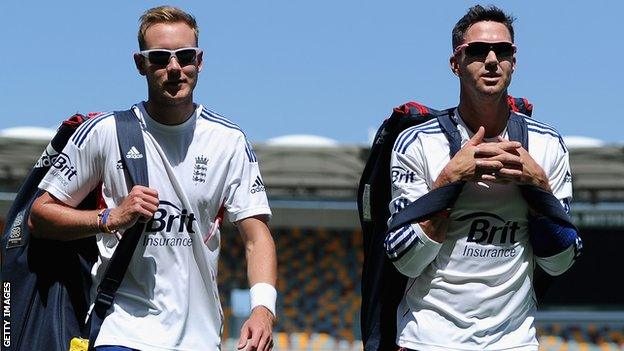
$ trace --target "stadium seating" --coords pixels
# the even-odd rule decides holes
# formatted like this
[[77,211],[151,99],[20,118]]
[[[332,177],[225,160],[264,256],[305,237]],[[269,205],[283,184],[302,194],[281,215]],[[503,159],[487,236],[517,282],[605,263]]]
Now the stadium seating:
[[[359,231],[348,231],[328,230],[321,228],[301,228],[277,229],[273,228],[272,233],[278,249],[279,274],[277,287],[280,295],[277,308],[280,321],[276,327],[276,333],[284,332],[292,336],[301,333],[310,336],[316,333],[320,336],[310,341],[316,344],[323,344],[332,339],[343,340],[352,343],[359,338],[359,314],[360,298],[359,294],[361,262],[361,235]],[[242,241],[236,233],[226,230],[222,235],[222,247],[219,271],[220,294],[226,318],[231,316],[230,291],[235,288],[247,289],[246,272]],[[225,336],[239,334],[226,328],[224,332]],[[296,340],[305,340],[302,336]]]
[[[359,230],[336,230],[321,228],[271,228],[278,254],[278,298],[277,311],[279,320],[275,328],[275,350],[324,350],[361,350],[359,325],[360,283],[362,260],[362,236]],[[538,323],[538,333],[541,351],[582,350],[624,350],[624,321],[618,324],[556,323]],[[239,327],[232,324],[232,313],[230,303],[230,291],[235,288],[248,289],[244,251],[242,241],[233,228],[227,226],[222,233],[222,246],[219,270],[220,293],[226,321],[223,335],[225,340],[223,350],[235,349]]]

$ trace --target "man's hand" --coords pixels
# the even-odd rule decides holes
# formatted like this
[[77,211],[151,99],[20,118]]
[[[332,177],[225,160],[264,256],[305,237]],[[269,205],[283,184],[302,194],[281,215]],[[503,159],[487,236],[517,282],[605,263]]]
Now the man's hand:
[[131,190],[127,197],[122,202],[119,207],[112,208],[109,215],[107,225],[111,230],[126,229],[132,227],[140,218],[144,220],[151,218],[158,208],[159,200],[157,191],[147,187],[136,185]]
[[509,165],[521,163],[520,157],[512,152],[521,147],[521,143],[513,141],[506,140],[493,143],[484,143],[483,138],[485,135],[485,129],[482,125],[471,139],[465,144],[449,162],[442,171],[434,183],[434,189],[453,182],[464,180],[475,180],[486,179],[503,168],[505,164]]
[[249,351],[254,350],[263,351],[273,350],[273,344],[272,331],[274,319],[273,315],[265,306],[258,306],[253,309],[249,318],[243,325],[241,329],[241,335],[237,347],[240,351],[243,349]]
[[[512,152],[519,157],[519,163],[515,162],[508,163],[504,161],[503,167],[498,170],[498,175],[497,180],[505,182],[513,182],[519,184],[531,184],[542,188],[547,191],[552,192],[550,187],[548,178],[542,168],[530,155],[527,150],[520,146]],[[506,142],[508,141],[499,136],[499,142]]]
[[431,239],[439,243],[443,243],[445,239],[447,230],[450,223],[450,219],[448,216],[448,212],[444,214],[438,214],[427,220],[419,223],[420,226],[424,233]]

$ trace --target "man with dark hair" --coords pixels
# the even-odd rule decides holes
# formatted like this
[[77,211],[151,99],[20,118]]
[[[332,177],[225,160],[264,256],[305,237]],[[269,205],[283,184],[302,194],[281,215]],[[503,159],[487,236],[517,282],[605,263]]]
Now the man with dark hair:
[[393,178],[390,210],[393,215],[432,190],[457,181],[466,181],[462,191],[452,208],[437,214],[428,220],[410,223],[388,234],[385,243],[386,253],[400,272],[410,278],[397,312],[397,344],[405,349],[418,350],[538,350],[538,344],[533,323],[536,306],[533,285],[533,269],[536,264],[549,274],[559,276],[571,266],[581,245],[576,229],[559,225],[528,206],[518,186],[530,184],[554,195],[567,212],[572,190],[568,152],[561,137],[554,128],[522,115],[515,116],[526,120],[530,153],[518,141],[509,141],[508,124],[512,114],[507,103],[507,89],[510,84],[516,61],[512,18],[496,7],[473,6],[453,29],[453,51],[450,61],[451,70],[459,78],[460,92],[459,106],[450,114],[461,136],[463,146],[453,157],[449,157],[449,144],[437,119],[406,129],[398,136],[391,156],[391,168],[411,174]]
[[505,13],[496,7],[493,6],[486,8],[479,5],[470,8],[466,14],[458,21],[452,31],[452,48],[455,49],[464,42],[464,37],[469,27],[476,22],[485,21],[494,21],[503,24],[507,29],[511,38],[512,44],[515,40],[513,24],[515,18]]
[[[271,214],[265,191],[255,191],[254,183],[262,182],[255,154],[244,134],[236,124],[193,101],[193,92],[203,65],[203,52],[198,47],[198,28],[193,16],[175,7],[162,6],[147,10],[142,17],[138,36],[140,51],[133,56],[137,71],[147,80],[148,100],[132,106],[131,111],[141,124],[146,154],[133,147],[120,153],[116,133],[116,123],[112,113],[101,114],[80,126],[41,183],[44,194],[34,202],[29,221],[33,234],[43,238],[67,240],[96,236],[100,259],[92,268],[93,297],[124,231],[140,220],[147,220],[146,226],[107,316],[104,320],[94,346],[97,351],[128,350],[220,350],[224,318],[219,299],[216,277],[221,238],[219,226],[223,212],[237,225],[245,244],[252,312],[242,328],[238,347],[250,350],[269,350],[273,348],[272,335],[276,297],[276,256],[274,243],[266,223]],[[150,187],[138,186],[128,189],[122,158],[146,158]],[[83,210],[74,207],[95,188],[100,196],[101,209]]]

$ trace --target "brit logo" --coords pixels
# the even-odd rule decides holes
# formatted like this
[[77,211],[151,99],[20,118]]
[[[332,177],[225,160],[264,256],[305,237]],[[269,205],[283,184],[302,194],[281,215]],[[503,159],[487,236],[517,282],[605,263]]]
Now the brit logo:
[[495,243],[500,244],[512,244],[516,243],[516,234],[520,228],[519,223],[515,221],[507,221],[496,214],[484,212],[475,212],[457,218],[457,221],[473,220],[472,221],[467,240],[469,242],[474,242],[482,245]]
[[393,166],[391,169],[391,178],[392,184],[399,183],[414,183],[416,179],[416,175],[415,172],[408,170],[403,167],[399,166]]
[[200,183],[198,182],[204,183],[206,179],[208,166],[207,168],[207,166],[209,159],[203,155],[202,155],[195,157],[195,164],[194,166],[192,178],[195,183]]
[[77,175],[77,171],[70,158],[65,153],[61,153],[53,159],[51,166],[52,168],[50,174],[54,176],[65,186],[71,181],[73,177]]
[[469,232],[463,252],[463,256],[469,257],[488,258],[511,258],[517,256],[516,245],[516,235],[520,230],[520,224],[516,221],[506,220],[495,214],[484,212],[475,212],[460,217],[455,220],[460,221],[472,220]]
[[188,247],[192,246],[192,238],[188,235],[195,233],[193,226],[197,221],[194,213],[184,208],[181,208],[173,203],[160,199],[158,208],[151,219],[146,224],[145,232],[147,235],[143,236],[143,246],[183,246]]
[[143,154],[140,153],[138,149],[134,146],[132,146],[128,152],[126,154],[126,158],[133,159],[138,159],[143,158]]
[[250,190],[251,194],[254,194],[260,192],[264,192],[265,190],[265,186],[260,176],[258,175]]

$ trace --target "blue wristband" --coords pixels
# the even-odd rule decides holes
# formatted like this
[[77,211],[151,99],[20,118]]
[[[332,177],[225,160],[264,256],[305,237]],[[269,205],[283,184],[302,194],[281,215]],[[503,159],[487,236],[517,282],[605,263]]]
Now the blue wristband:
[[559,224],[544,216],[531,216],[528,221],[529,233],[529,238],[533,248],[534,254],[539,257],[550,257],[562,252],[575,243],[578,237],[578,234],[575,228]]
[[104,210],[102,214],[102,225],[105,230],[106,233],[112,233],[113,231],[108,227],[107,222],[109,215],[111,210],[108,208]]

